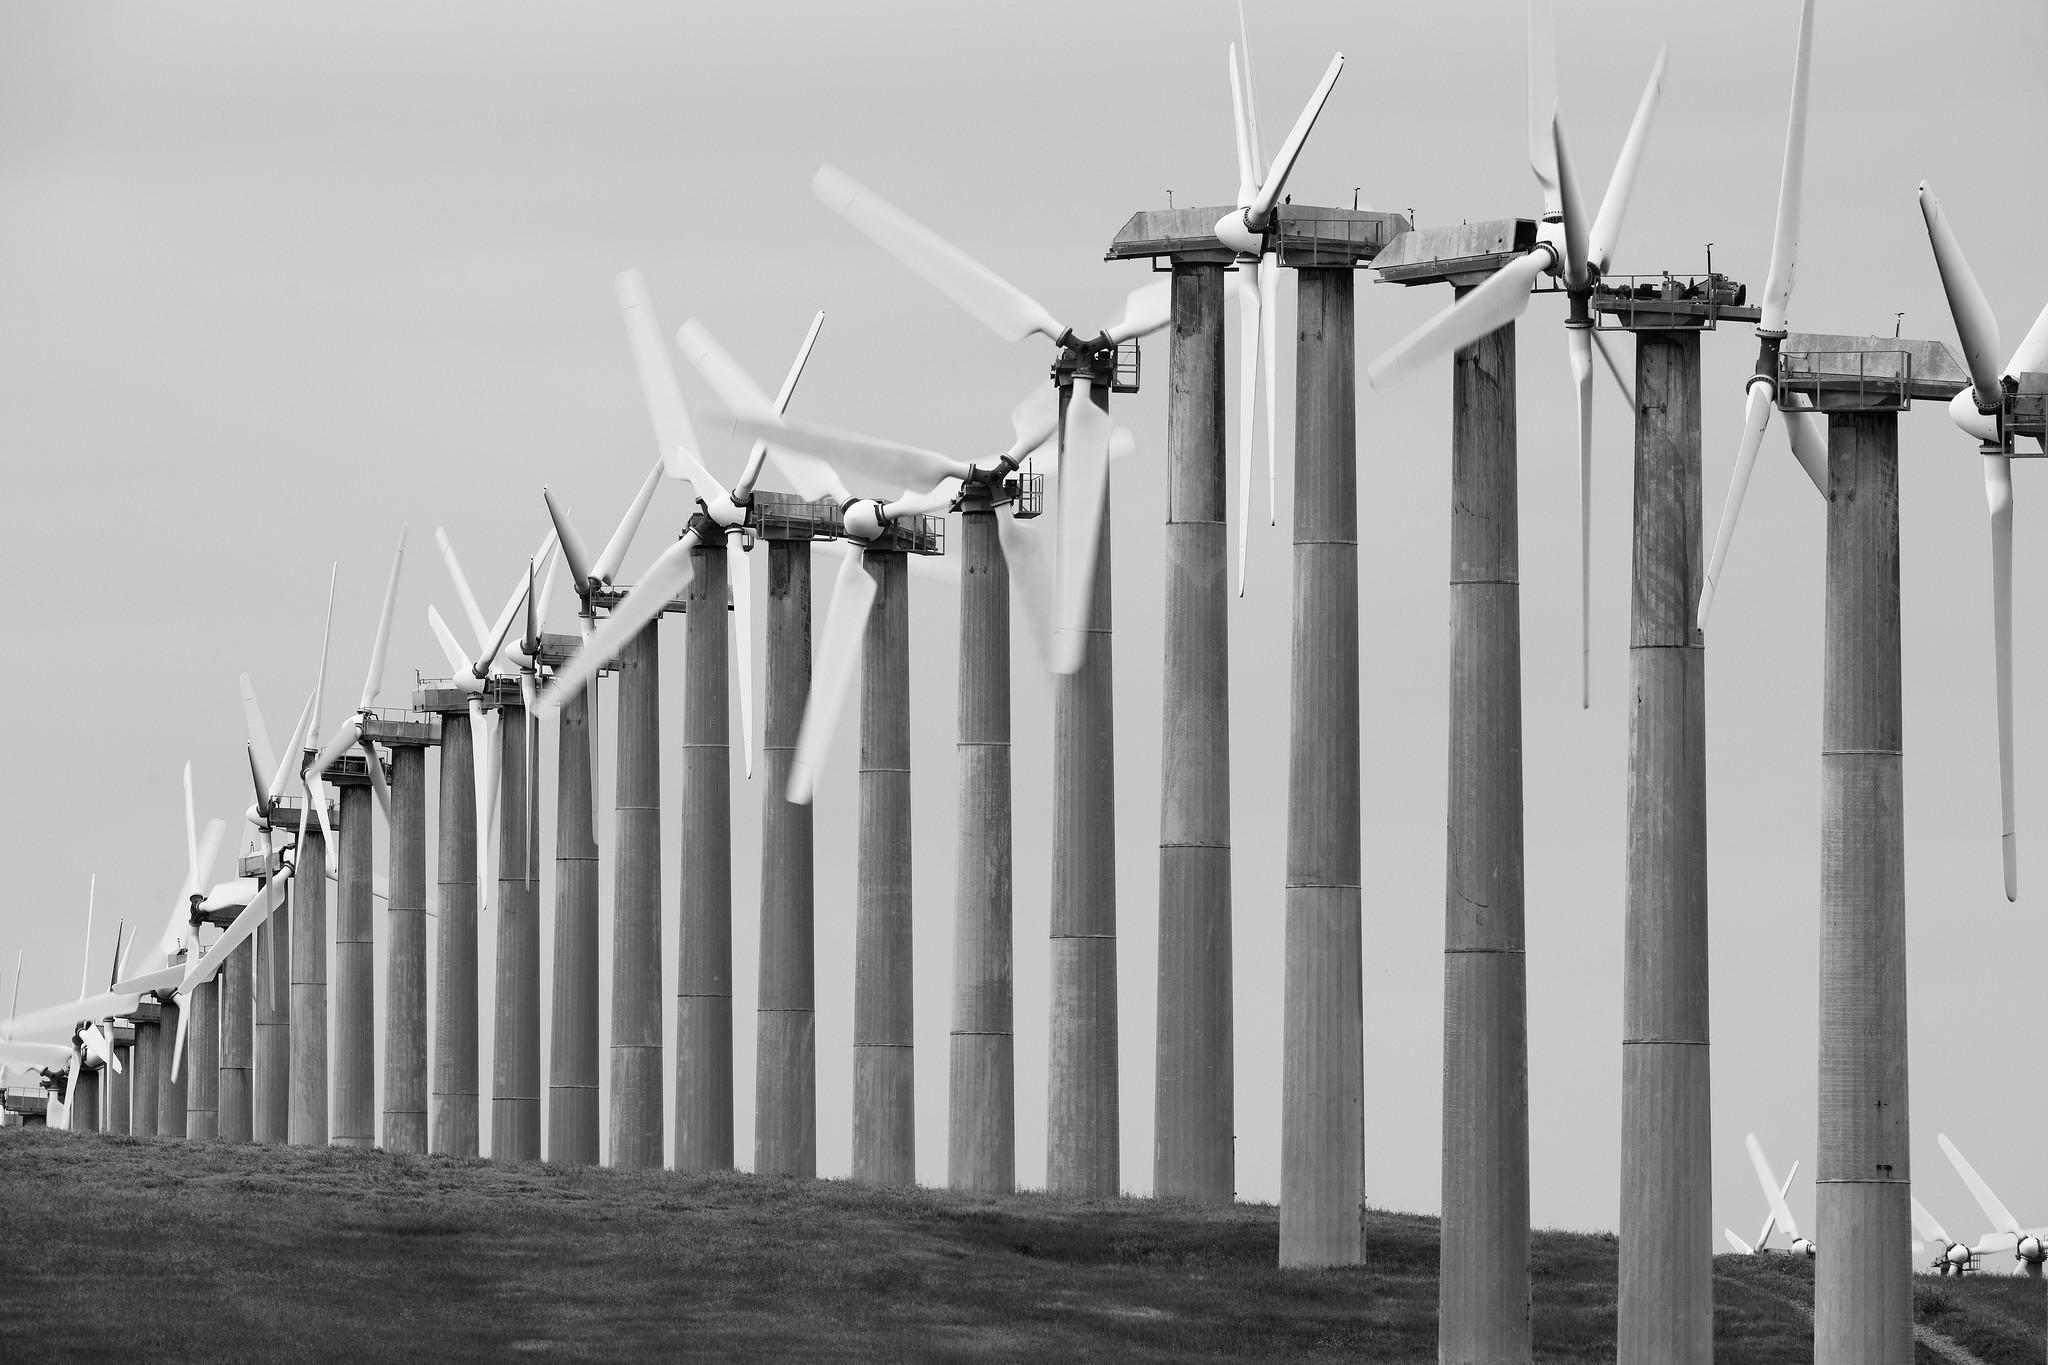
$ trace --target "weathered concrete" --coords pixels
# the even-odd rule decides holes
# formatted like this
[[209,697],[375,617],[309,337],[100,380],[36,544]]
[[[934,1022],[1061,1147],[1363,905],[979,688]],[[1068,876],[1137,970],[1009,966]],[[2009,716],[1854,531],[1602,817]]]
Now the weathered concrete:
[[382,1146],[394,1152],[423,1153],[428,1150],[428,1070],[425,747],[409,745],[392,747],[387,968]]
[[[1078,671],[1052,677],[1054,719],[1047,1142],[1047,1188],[1055,1194],[1111,1198],[1121,1193],[1117,981],[1111,529],[1107,512],[1100,521],[1086,648]],[[1108,384],[1090,385],[1092,401],[1107,410]],[[1062,389],[1063,416],[1073,390]]]
[[623,1169],[660,1168],[664,1160],[660,783],[659,724],[659,617],[621,648],[617,661],[617,740],[615,826],[615,871],[611,1033],[610,1164]]
[[161,1034],[158,1023],[138,1021],[135,1025],[135,1040],[128,1060],[131,1092],[130,1131],[133,1136],[150,1137],[157,1135],[159,1114],[159,1090],[163,1065],[159,1055]]
[[[190,1072],[187,1059],[179,1063],[173,1075],[173,1062],[177,1059],[176,1040],[182,1009],[165,992],[161,1004],[157,1055],[159,1066],[157,1121],[156,1134],[163,1137],[186,1138],[187,1132]],[[181,964],[185,957],[181,954],[171,960]],[[185,1046],[190,1046],[189,1033]]]
[[1292,664],[1283,1021],[1282,1159],[1279,1263],[1284,1266],[1350,1265],[1363,1259],[1363,1053],[1356,431],[1355,280],[1349,267],[1298,269]]
[[1155,1110],[1155,1191],[1161,1196],[1226,1204],[1234,1198],[1234,1095],[1228,634],[1229,568],[1224,391],[1224,266],[1174,263],[1173,304],[1167,420],[1166,554]]
[[190,1017],[181,1069],[186,1072],[186,1118],[185,1135],[192,1140],[211,1140],[219,1135],[219,1082],[220,986],[218,976],[194,988],[188,1003]]
[[1823,699],[1819,1071],[1816,1190],[1815,1365],[1909,1365],[1913,1361],[1902,730],[1898,448],[1895,412],[1835,413],[1829,417],[1829,474]]
[[1517,467],[1514,328],[1511,323],[1455,354],[1453,385],[1449,707],[1441,1263],[1439,1286],[1439,1356],[1443,1361],[1520,1364],[1531,1357],[1526,987],[1524,933]]
[[592,824],[590,719],[595,697],[595,681],[566,702],[558,716],[555,864],[555,910],[548,1103],[548,1159],[560,1165],[595,1165],[599,1159],[600,1116],[599,1107],[598,849]]
[[431,1128],[431,1147],[435,1153],[472,1157],[480,1154],[476,799],[472,744],[478,740],[468,713],[451,712],[443,715],[440,746],[437,857],[438,919]]
[[338,787],[342,817],[338,837],[334,955],[332,1141],[339,1146],[372,1147],[376,1142],[375,1049],[375,909],[372,891],[374,798],[368,785],[347,785]]
[[906,555],[899,551],[864,551],[862,560],[877,588],[862,644],[860,799],[856,899],[852,1167],[854,1180],[903,1187],[915,1183],[915,1108],[911,786],[910,773],[908,577]]
[[1637,331],[1633,576],[1630,646],[1631,707],[1623,1009],[1623,1068],[1618,1335],[1619,1359],[1705,1365],[1712,1361],[1712,1163],[1710,1117],[1704,640],[1695,623],[1703,573],[1701,467],[1700,334],[1694,330]]
[[98,1133],[101,1126],[101,1111],[100,1096],[102,1072],[98,1069],[88,1070],[82,1069],[72,1081],[70,1099],[71,1106],[67,1116],[68,1131],[82,1133]]
[[679,1171],[696,1172],[732,1169],[734,1155],[732,972],[728,571],[726,547],[719,544],[694,550],[695,573],[687,594],[681,850],[680,926],[675,1115],[675,1166]]
[[511,702],[501,705],[499,722],[500,770],[498,801],[499,855],[496,902],[497,919],[491,1119],[491,1156],[499,1160],[538,1161],[541,1157],[540,994],[539,977],[540,935],[536,852],[528,774],[533,755],[528,715],[522,704]]
[[768,541],[768,589],[766,607],[766,691],[762,748],[761,900],[754,1168],[757,1172],[816,1177],[816,1049],[813,834],[812,805],[787,802],[785,793],[811,680],[811,555],[808,541]]
[[246,940],[229,954],[216,980],[220,991],[220,1040],[217,1079],[218,1104],[217,1135],[226,1141],[247,1142],[253,1138],[252,1003],[254,940]]
[[123,1069],[108,1080],[103,1080],[102,1109],[102,1131],[112,1134],[126,1135],[131,1133],[132,1062],[132,1047],[118,1046],[113,1050]]
[[252,1139],[258,1143],[286,1143],[289,1129],[290,1017],[289,975],[292,905],[297,896],[295,873],[284,899],[253,935],[252,986],[253,1012],[252,1037]]
[[957,729],[959,813],[955,887],[954,996],[950,1043],[948,1180],[951,1188],[1006,1193],[1015,1188],[1014,1048],[1012,908],[1012,790],[1011,786],[1008,574],[994,518],[1011,512],[990,508],[985,494],[971,493],[963,504],[960,525],[961,581]]
[[323,832],[315,823],[301,841],[292,885],[293,919],[289,956],[290,1060],[288,1139],[292,1145],[326,1145],[329,1138],[329,1071],[326,873],[327,850]]

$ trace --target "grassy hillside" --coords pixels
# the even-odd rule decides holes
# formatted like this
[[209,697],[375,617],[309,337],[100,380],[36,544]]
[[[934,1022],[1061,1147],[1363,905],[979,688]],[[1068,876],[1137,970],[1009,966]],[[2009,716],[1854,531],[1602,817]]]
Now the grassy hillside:
[[[1143,1200],[1077,1201],[1030,1194],[998,1199],[736,1175],[710,1178],[395,1156],[371,1152],[202,1145],[0,1130],[0,1359],[363,1360],[554,1358],[765,1360],[1352,1360],[1434,1362],[1435,1220],[1373,1213],[1364,1269],[1284,1273],[1276,1269],[1277,1215],[1270,1205],[1210,1211]],[[1534,1247],[1536,1357],[1549,1363],[1613,1360],[1616,1241],[1612,1236],[1538,1233]],[[1717,1359],[1725,1365],[1810,1361],[1811,1266],[1788,1257],[1717,1260]],[[1920,1281],[1920,1318],[1991,1365],[2044,1359],[2042,1285],[1976,1276],[1966,1282]]]

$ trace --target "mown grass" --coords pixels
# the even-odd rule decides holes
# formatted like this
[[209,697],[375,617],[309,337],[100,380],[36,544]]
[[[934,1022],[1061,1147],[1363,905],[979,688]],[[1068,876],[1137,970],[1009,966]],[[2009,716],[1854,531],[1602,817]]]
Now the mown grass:
[[[1078,1201],[1033,1194],[988,1199],[933,1190],[879,1191],[841,1182],[556,1168],[330,1149],[252,1148],[6,1130],[0,1133],[0,1359],[411,1360],[433,1359],[1002,1360],[1435,1360],[1436,1221],[1418,1215],[1370,1214],[1365,1267],[1315,1272],[1278,1271],[1276,1210],[1254,1204],[1219,1211],[1147,1200]],[[1557,1363],[1613,1360],[1616,1240],[1608,1235],[1537,1233],[1533,1251],[1536,1360]],[[1810,1361],[1811,1266],[1787,1258],[1722,1258],[1716,1263],[1717,1359],[1727,1364]],[[1922,1282],[1923,1318],[1994,1365],[2040,1358],[2041,1286],[1976,1278],[1964,1283]]]

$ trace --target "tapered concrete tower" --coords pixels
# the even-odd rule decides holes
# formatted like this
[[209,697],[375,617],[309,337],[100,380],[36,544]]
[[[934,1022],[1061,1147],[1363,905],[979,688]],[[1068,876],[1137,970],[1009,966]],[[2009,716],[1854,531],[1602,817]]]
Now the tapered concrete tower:
[[[680,931],[675,1116],[675,1167],[689,1173],[733,1168],[733,1072],[729,662],[727,550],[723,541],[693,552],[694,574],[687,592]],[[746,573],[744,563],[731,566],[731,572]]]
[[220,983],[217,977],[195,988],[188,1002],[191,1018],[187,1026],[186,1050],[181,1067],[188,1069],[186,1100],[187,1109],[185,1135],[193,1141],[210,1140],[218,1136],[219,1090]]
[[[220,1030],[217,1075],[217,1137],[230,1142],[250,1142],[253,1137],[253,969],[255,958],[255,942],[253,936],[229,954],[215,980],[219,993]],[[252,855],[246,856],[238,863],[238,875],[267,882],[272,870],[266,853],[260,849]],[[241,911],[237,909],[215,921],[222,925],[231,924]]]
[[623,1169],[659,1168],[664,1162],[662,967],[660,884],[659,616],[634,636],[615,661],[617,732],[611,1051],[610,1164]]
[[372,872],[375,808],[364,759],[358,750],[328,770],[323,778],[338,791],[341,819],[338,833],[333,994],[333,1047],[332,1142],[337,1146],[370,1147],[376,1143],[375,1052],[375,913]]
[[[1277,207],[1266,268],[1293,268],[1300,283],[1296,402],[1292,697],[1283,1062],[1281,1264],[1348,1264],[1363,1256],[1363,1079],[1356,551],[1356,422],[1352,270],[1371,261],[1408,223],[1398,215],[1284,204]],[[1168,451],[1167,653],[1163,707],[1160,953],[1156,1146],[1159,1193],[1218,1202],[1233,1197],[1227,658],[1228,540],[1224,517],[1223,270],[1237,258],[1214,234],[1228,206],[1140,212],[1116,235],[1111,259],[1170,259],[1174,272]]]
[[769,538],[766,626],[766,692],[762,746],[761,907],[754,1170],[811,1178],[816,1176],[816,1048],[813,832],[811,805],[791,803],[785,794],[811,678],[811,554],[808,534],[800,538]]
[[[329,1138],[329,1107],[327,945],[328,930],[326,868],[328,853],[325,836],[316,822],[300,837],[292,886],[292,922],[289,943],[290,1069],[288,1093],[287,1140],[294,1145],[326,1145]],[[330,813],[330,824],[338,824],[339,813]]]
[[599,1158],[600,1117],[599,1106],[598,852],[594,822],[591,727],[597,699],[594,686],[583,689],[561,709],[558,720],[553,974],[548,1091],[548,1157],[554,1164],[595,1165]]
[[[426,779],[428,748],[438,742],[439,728],[429,717],[379,725],[371,737],[388,745],[391,755],[391,793],[386,1004],[381,1142],[390,1151],[419,1154],[428,1151],[429,1133]],[[402,735],[387,733],[402,728],[410,733]]]
[[514,685],[493,681],[499,712],[498,864],[495,909],[497,928],[493,1057],[491,1155],[498,1160],[538,1161],[541,1157],[540,938],[534,771],[539,760],[529,718]]
[[288,1141],[290,1048],[289,1027],[289,973],[292,907],[297,888],[287,888],[285,903],[277,907],[251,937],[252,961],[252,1137],[255,1142],[277,1144]]
[[476,803],[472,744],[484,738],[476,735],[465,699],[451,691],[415,693],[414,709],[439,713],[441,722],[436,873],[438,893],[437,953],[430,1116],[430,1150],[439,1154],[474,1157],[480,1154]]

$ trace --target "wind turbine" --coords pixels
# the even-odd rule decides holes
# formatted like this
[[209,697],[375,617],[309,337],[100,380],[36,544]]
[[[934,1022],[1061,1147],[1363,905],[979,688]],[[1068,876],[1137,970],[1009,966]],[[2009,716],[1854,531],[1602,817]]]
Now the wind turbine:
[[316,773],[324,773],[352,749],[362,748],[371,786],[388,822],[390,815],[390,792],[372,741],[365,737],[365,727],[375,719],[372,709],[382,690],[382,680],[400,575],[403,563],[406,528],[402,525],[371,650],[369,665],[358,707],[337,726],[335,732],[319,750],[311,766]]
[[1277,519],[1277,347],[1271,333],[1278,320],[1278,263],[1268,264],[1285,184],[1342,69],[1344,56],[1336,53],[1273,162],[1266,163],[1260,141],[1247,26],[1241,0],[1238,9],[1243,55],[1242,71],[1236,43],[1229,49],[1229,67],[1239,179],[1235,212],[1223,216],[1214,227],[1217,240],[1238,253],[1241,346],[1238,592],[1243,595],[1260,375],[1264,378],[1268,468],[1269,524]]
[[1937,1134],[1938,1144],[1993,1226],[1994,1231],[1981,1237],[1973,1251],[1979,1256],[2009,1250],[2015,1258],[2014,1274],[2040,1278],[2048,1261],[2048,1227],[2024,1228],[1945,1134]]
[[[1774,1176],[1755,1134],[1745,1135],[1745,1145],[1754,1171],[1771,1209],[1772,1217],[1788,1236],[1792,1254],[1813,1258],[1817,1249],[1814,1243],[1801,1236],[1784,1196],[1797,1170],[1796,1162],[1782,1184]],[[1760,1235],[1757,1249],[1762,1250],[1772,1227],[1767,1222],[1764,1233]]]
[[[2023,374],[2048,370],[2048,307],[2044,309],[2001,371],[1996,361],[2001,348],[1996,320],[1930,186],[1921,183],[1919,201],[1950,310],[1960,338],[1972,384],[1950,400],[1950,414],[1958,427],[1979,441],[1990,521],[1995,680],[2001,804],[2001,846],[2005,895],[2010,902],[2017,899],[2016,837],[2012,673],[2012,548],[2013,496],[2010,465],[2015,435],[2012,400]],[[2030,433],[2048,451],[2048,442],[2037,429]]]
[[1741,1254],[1760,1254],[1764,1252],[1778,1222],[1777,1205],[1783,1203],[1786,1195],[1797,1174],[1799,1163],[1795,1160],[1783,1181],[1777,1186],[1777,1196],[1774,1201],[1767,1195],[1769,1210],[1753,1245],[1742,1240],[1731,1230],[1724,1227],[1724,1237],[1734,1251]]
[[[1368,368],[1367,379],[1377,389],[1430,362],[1468,346],[1518,318],[1545,275],[1567,296],[1566,340],[1577,400],[1581,548],[1582,708],[1590,704],[1590,540],[1593,352],[1598,339],[1589,305],[1595,289],[1609,271],[1661,91],[1668,55],[1661,47],[1596,214],[1589,218],[1566,142],[1556,90],[1554,22],[1550,0],[1531,0],[1529,11],[1530,157],[1545,206],[1533,249],[1506,264],[1404,338]],[[1629,388],[1602,342],[1602,357],[1625,393]]]
[[[1975,1254],[1971,1249],[1955,1241],[1915,1196],[1911,1201],[1912,1219],[1914,1226],[1926,1243],[1934,1244],[1938,1250],[1928,1267],[1945,1276],[1954,1273],[1961,1274],[1970,1268]],[[1916,1251],[1925,1250],[1925,1245],[1916,1245]]]

